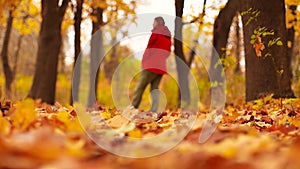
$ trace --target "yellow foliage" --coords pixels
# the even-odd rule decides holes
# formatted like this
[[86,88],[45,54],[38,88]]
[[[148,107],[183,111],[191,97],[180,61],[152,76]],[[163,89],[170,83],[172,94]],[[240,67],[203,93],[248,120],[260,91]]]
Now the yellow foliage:
[[31,99],[25,99],[24,101],[16,103],[16,110],[12,116],[11,115],[11,120],[14,127],[19,130],[23,131],[27,129],[28,126],[32,124],[37,118],[37,113],[35,110],[35,104],[33,100]]
[[234,147],[230,147],[226,149],[222,152],[222,153],[224,157],[229,158],[234,158],[232,157],[236,156],[237,152],[237,149]]
[[57,75],[56,92],[56,100],[60,103],[64,105],[69,103],[70,99],[71,85],[71,80],[66,76],[68,75],[63,74],[59,74]]
[[82,157],[86,156],[86,152],[84,150],[84,146],[86,143],[86,141],[85,140],[81,138],[82,139],[76,140],[69,140],[71,139],[66,140],[65,145],[69,154],[77,156]]
[[107,8],[107,4],[106,1],[100,0],[94,0],[92,1],[88,2],[90,1],[86,2],[89,3],[88,5],[94,8],[100,7],[98,8],[106,9]]
[[67,131],[74,131],[83,132],[83,130],[80,123],[78,118],[73,118],[68,112],[64,111],[61,111],[57,113],[57,119],[62,122],[63,122],[67,129]]
[[16,28],[19,32],[19,34],[24,35],[29,35],[27,34],[33,33],[37,34],[39,30],[40,24],[40,10],[36,5],[36,4],[31,1],[33,0],[22,0],[17,6],[17,8],[13,11],[13,15],[14,19],[13,24],[14,28]]
[[4,134],[4,135],[9,133],[11,128],[11,126],[9,122],[4,117],[0,116],[0,134]]
[[128,132],[128,136],[132,138],[142,138],[143,136],[143,135],[140,130],[136,129]]
[[295,118],[296,117],[292,117],[286,116],[280,120],[279,123],[279,124],[283,124],[282,125],[286,124],[286,122],[287,122],[295,126],[296,127],[300,128],[300,120]]
[[112,116],[110,112],[106,111],[101,113],[102,118],[106,119],[110,119]]
[[97,22],[97,17],[92,15],[90,15],[90,20],[91,18],[92,22]]
[[68,19],[64,19],[62,23],[62,29],[61,30],[64,35],[66,33],[68,28],[74,24],[74,20],[70,18],[66,18]]
[[285,0],[285,3],[288,5],[299,5],[300,4],[300,0]]

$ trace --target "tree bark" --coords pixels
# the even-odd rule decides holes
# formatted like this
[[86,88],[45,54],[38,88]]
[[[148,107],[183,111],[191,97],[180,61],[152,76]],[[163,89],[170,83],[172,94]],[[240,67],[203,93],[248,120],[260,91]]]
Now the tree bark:
[[69,0],[63,0],[60,6],[59,4],[59,0],[41,0],[42,12],[42,20],[41,27],[39,35],[38,50],[37,54],[36,69],[34,75],[33,83],[29,92],[28,97],[35,99],[40,99],[44,102],[51,104],[55,103],[55,97],[57,74],[58,60],[60,49],[62,43],[61,26],[63,19]]
[[[184,0],[175,0],[175,7],[176,11],[175,26],[174,47],[176,65],[177,70],[179,87],[178,92],[178,108],[182,106],[188,106],[190,103],[190,97],[189,84],[188,75],[189,71],[186,58],[185,58],[183,50],[182,39],[182,28],[183,26],[182,17],[184,5]],[[181,99],[184,103],[184,105],[181,105]]]
[[238,0],[229,0],[223,9],[221,9],[214,23],[213,40],[213,44],[214,48],[212,51],[211,61],[209,71],[209,75],[210,81],[215,82],[219,85],[223,84],[225,78],[223,73],[222,75],[222,73],[223,65],[221,64],[220,59],[225,58],[226,54],[226,48],[231,24],[235,15],[238,10],[239,2]]
[[[66,58],[65,47],[64,43],[62,42],[59,53],[58,64],[58,73],[61,74],[65,74],[65,67],[66,69],[65,58]],[[64,39],[64,37],[61,38]]]
[[111,43],[110,57],[108,61],[107,60],[103,60],[105,61],[104,66],[104,70],[106,79],[110,82],[111,82],[113,74],[114,74],[115,70],[117,67],[119,63],[119,57],[117,55],[117,47],[115,46],[119,44],[116,44],[116,35],[113,35],[112,39],[110,45]]
[[241,37],[240,38],[240,33],[239,18],[239,12],[238,14],[237,12],[236,17],[234,21],[235,30],[236,38],[235,36],[236,44],[235,42],[236,46],[235,51],[236,62],[236,66],[234,70],[234,73],[238,74],[241,73],[240,60],[241,60],[240,51],[240,43],[241,45],[240,41]]
[[18,65],[19,56],[22,44],[22,41],[24,37],[24,35],[20,35],[18,38],[17,44],[17,48],[14,55],[14,61],[13,61],[14,63],[12,71],[13,73],[13,77],[17,77],[16,76]]
[[[285,15],[285,5],[284,0],[273,0],[271,6],[269,0],[254,0],[250,1],[244,0],[243,2],[242,11],[246,11],[251,8],[260,12],[258,17],[252,20],[250,24],[246,24],[252,16],[247,14],[242,16],[243,25],[246,66],[246,100],[248,101],[260,98],[262,96],[273,93],[275,98],[282,97],[295,97],[291,89],[291,79],[290,62],[287,53],[287,35]],[[255,29],[261,27],[265,27],[269,30],[274,30],[274,35],[265,37],[262,40],[267,48],[263,52],[263,56],[259,58],[256,54],[252,44],[250,44],[251,36]],[[269,41],[280,36],[283,45],[281,46],[274,45],[269,48],[267,46]],[[264,57],[265,52],[269,52],[271,56]]]
[[7,19],[5,35],[3,41],[3,45],[1,54],[2,58],[2,64],[4,72],[5,80],[5,96],[9,98],[11,97],[11,85],[13,81],[14,77],[13,78],[13,73],[9,63],[8,54],[8,50],[9,46],[10,36],[12,28],[13,19],[14,19],[12,15],[13,10],[9,10],[9,14]]
[[97,86],[98,82],[99,68],[100,62],[103,57],[103,34],[101,29],[100,28],[103,24],[104,23],[103,18],[103,13],[104,9],[98,7],[93,9],[93,11],[92,15],[94,15],[97,20],[92,22],[93,27],[92,30],[91,49],[91,54],[90,73],[90,77],[88,101],[87,106],[88,108],[92,108],[95,103],[96,103],[97,99],[97,95],[98,91]]
[[81,61],[81,57],[79,57],[79,55],[81,51],[81,41],[80,37],[81,35],[81,31],[80,27],[82,20],[82,9],[84,0],[76,0],[76,7],[74,17],[74,27],[75,35],[74,42],[75,46],[74,57],[74,65],[73,68],[77,62],[78,66],[79,66],[77,74],[78,79],[74,80],[73,81],[71,92],[70,103],[72,106],[73,102],[74,101],[78,101],[79,97],[79,93],[80,77]]

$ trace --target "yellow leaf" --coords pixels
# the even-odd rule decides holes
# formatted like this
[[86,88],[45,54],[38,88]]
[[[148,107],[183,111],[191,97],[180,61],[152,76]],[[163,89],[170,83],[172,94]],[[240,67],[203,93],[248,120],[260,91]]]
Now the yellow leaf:
[[19,103],[18,101],[16,104],[16,110],[11,117],[12,124],[18,129],[22,131],[26,129],[27,129],[28,126],[37,119],[37,112],[35,112],[35,105],[33,100],[31,99],[27,99]]
[[66,125],[68,131],[72,131],[83,132],[83,130],[78,118],[77,117],[75,118],[71,117],[68,112],[62,111],[57,113],[57,119],[65,124],[65,127]]
[[234,147],[230,147],[226,149],[223,151],[223,156],[227,158],[233,158],[237,153],[237,149]]
[[142,134],[140,130],[136,129],[128,132],[128,136],[134,138],[142,138]]
[[9,133],[11,128],[11,125],[10,124],[4,117],[0,116],[0,134],[4,134],[4,135]]
[[81,138],[82,139],[76,140],[69,140],[71,139],[66,140],[65,145],[69,154],[81,157],[83,157],[87,154],[86,153],[84,150],[84,146],[86,143],[86,141],[85,140]]
[[106,111],[101,113],[101,117],[105,119],[109,119],[113,116],[110,115],[112,114]]

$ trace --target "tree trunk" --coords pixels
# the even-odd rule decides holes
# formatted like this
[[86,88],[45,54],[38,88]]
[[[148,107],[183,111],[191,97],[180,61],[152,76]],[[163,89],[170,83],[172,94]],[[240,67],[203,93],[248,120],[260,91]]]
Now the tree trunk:
[[[182,17],[184,5],[184,0],[175,0],[176,15],[175,22],[175,28],[174,45],[176,66],[177,70],[179,87],[178,92],[178,108],[184,106],[184,107],[189,105],[190,103],[190,97],[189,84],[188,75],[189,71],[186,58],[185,58],[183,50],[182,39],[182,28],[183,26]],[[183,101],[184,105],[181,105],[181,100]]]
[[[66,64],[65,63],[66,54],[65,53],[65,46],[63,42],[62,41],[59,54],[58,65],[58,73],[63,74],[65,73]],[[63,36],[62,39],[64,39]]]
[[9,64],[8,53],[9,44],[11,31],[12,29],[13,18],[12,13],[14,11],[10,10],[9,9],[9,14],[7,19],[5,35],[3,41],[3,45],[1,54],[2,58],[2,63],[4,72],[5,80],[5,96],[9,98],[11,97],[11,85],[14,79],[12,70]]
[[109,60],[107,62],[107,57],[104,64],[104,70],[106,79],[110,82],[111,82],[112,78],[113,75],[119,63],[119,57],[117,55],[117,47],[115,47],[119,44],[116,44],[116,35],[112,35],[114,36],[111,41],[111,45],[110,56]]
[[77,63],[79,67],[78,70],[79,71],[76,77],[78,77],[78,79],[74,80],[73,81],[71,92],[70,103],[72,106],[73,102],[74,101],[78,101],[79,97],[79,92],[80,78],[81,72],[80,74],[81,61],[81,57],[79,57],[79,55],[81,51],[81,39],[80,41],[81,31],[80,27],[82,20],[82,9],[84,0],[76,0],[76,7],[74,17],[74,27],[75,35],[74,42],[75,46],[74,57],[74,66],[73,66],[74,68],[76,63]]
[[36,66],[33,82],[31,89],[28,96],[34,99],[40,99],[44,102],[51,104],[55,103],[55,95],[57,75],[58,59],[61,45],[62,41],[61,30],[61,26],[66,9],[68,4],[68,0],[63,0],[59,7],[59,0],[41,0],[42,12],[42,20],[41,27],[39,35],[38,48]]
[[17,72],[18,64],[19,56],[22,44],[22,41],[24,37],[24,35],[21,35],[18,37],[17,48],[14,55],[14,61],[13,61],[14,63],[12,71],[13,73],[13,77],[15,77]]
[[[287,53],[287,33],[285,19],[285,5],[284,0],[273,0],[271,6],[269,0],[254,0],[250,1],[244,0],[243,2],[242,11],[246,11],[252,8],[252,11],[259,10],[259,15],[252,20],[253,13],[243,15],[242,20],[243,22],[244,38],[246,66],[246,100],[248,101],[260,98],[262,96],[268,94],[273,93],[275,97],[295,97],[291,89],[291,76],[290,65]],[[274,30],[274,35],[261,38],[266,47],[263,51],[262,57],[258,57],[256,54],[252,44],[250,44],[251,36],[256,28],[265,27],[269,30]],[[278,36],[282,42],[282,46],[274,45],[268,48],[268,42]],[[264,57],[267,51],[271,56]],[[251,19],[251,23],[247,24]]]
[[240,51],[240,43],[241,45],[240,41],[241,37],[240,36],[239,18],[239,14],[237,12],[236,17],[234,21],[235,30],[236,38],[235,36],[236,44],[235,42],[236,46],[235,51],[236,62],[236,66],[234,70],[234,73],[238,74],[241,73],[240,60],[241,60]]
[[97,89],[99,69],[99,63],[101,59],[102,57],[103,59],[103,38],[102,31],[103,30],[99,29],[103,24],[103,13],[104,9],[98,7],[93,9],[93,11],[92,15],[94,15],[97,20],[92,22],[93,27],[92,30],[91,49],[91,57],[90,70],[90,74],[89,93],[87,107],[91,109],[96,102],[97,100],[97,94],[98,90]]
[[189,54],[189,58],[187,64],[188,62],[188,67],[191,68],[192,64],[196,54],[195,52],[196,48],[196,46],[193,46]]
[[238,11],[239,1],[235,0],[229,0],[225,6],[219,13],[214,23],[213,40],[213,44],[214,48],[212,51],[211,61],[209,71],[209,77],[211,82],[216,82],[219,84],[217,85],[222,85],[225,78],[223,73],[222,75],[222,71],[223,67],[220,61],[221,58],[225,58],[226,54],[226,48],[231,24],[236,13]]

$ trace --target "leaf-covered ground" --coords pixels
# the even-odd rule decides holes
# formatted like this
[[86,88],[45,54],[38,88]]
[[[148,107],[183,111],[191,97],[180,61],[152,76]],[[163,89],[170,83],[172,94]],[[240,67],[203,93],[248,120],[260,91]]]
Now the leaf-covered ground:
[[[57,169],[70,168],[74,169],[103,168],[107,169],[120,168],[136,169],[140,168],[149,169],[223,169],[300,169],[300,148],[299,130],[300,124],[300,99],[273,99],[267,97],[250,103],[239,105],[227,105],[217,129],[207,142],[199,145],[198,140],[205,119],[208,115],[208,109],[198,113],[197,120],[192,129],[182,142],[171,150],[161,155],[142,159],[123,158],[104,151],[92,141],[88,137],[82,129],[76,113],[72,107],[63,107],[57,103],[53,106],[42,104],[32,100],[25,100],[17,103],[1,102],[0,131],[0,168],[24,168]],[[125,132],[117,138],[128,136],[138,138],[154,136],[168,129],[174,124],[183,119],[184,113],[168,111],[154,115],[148,118],[143,117],[148,115],[140,112],[133,123],[123,118],[118,111],[100,107],[95,111],[91,112],[93,120],[97,120],[97,116],[101,117],[111,127]],[[114,144],[124,144],[130,140],[123,139],[122,141],[114,142]],[[105,128],[99,124],[98,128],[101,133]],[[150,147],[145,146],[141,151],[145,151]]]

